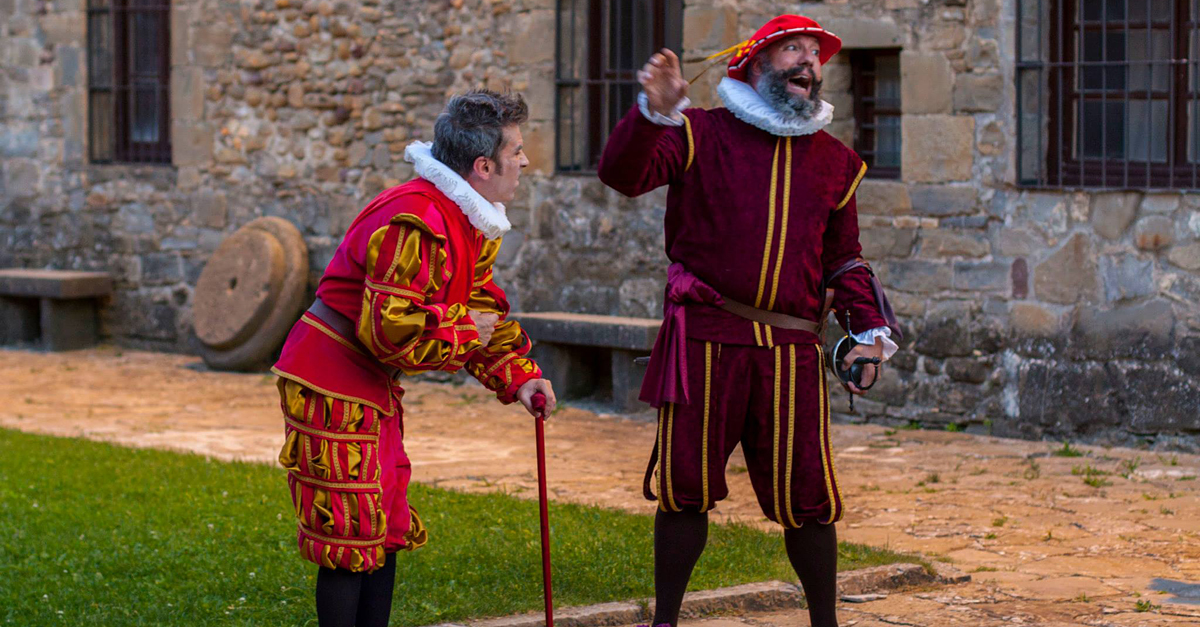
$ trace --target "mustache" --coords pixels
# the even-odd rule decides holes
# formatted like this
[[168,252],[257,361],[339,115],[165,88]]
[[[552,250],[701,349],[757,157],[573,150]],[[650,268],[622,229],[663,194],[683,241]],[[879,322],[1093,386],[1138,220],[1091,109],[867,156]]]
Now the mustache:
[[814,73],[810,65],[802,65],[784,70],[780,72],[780,77],[786,80],[800,76],[806,75],[810,78],[815,78]]

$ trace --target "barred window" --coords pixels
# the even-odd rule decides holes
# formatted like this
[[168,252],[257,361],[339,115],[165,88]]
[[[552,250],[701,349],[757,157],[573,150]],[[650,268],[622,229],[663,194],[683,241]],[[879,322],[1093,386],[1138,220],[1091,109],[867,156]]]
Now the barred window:
[[90,159],[97,163],[171,163],[169,133],[169,20],[170,4],[164,0],[88,0],[88,122]]
[[1200,23],[1200,2],[1191,0],[1017,0],[1018,178],[1026,186],[1113,189],[1195,189],[1200,187]]
[[901,131],[900,70],[899,49],[859,49],[850,51],[849,58],[852,74],[851,86],[854,106],[854,148],[868,166],[867,177],[889,179],[900,179]]
[[635,74],[654,52],[665,47],[680,53],[682,40],[682,0],[558,0],[556,34],[556,168],[559,172],[588,173],[595,171],[605,142],[610,132],[634,103],[640,88]]

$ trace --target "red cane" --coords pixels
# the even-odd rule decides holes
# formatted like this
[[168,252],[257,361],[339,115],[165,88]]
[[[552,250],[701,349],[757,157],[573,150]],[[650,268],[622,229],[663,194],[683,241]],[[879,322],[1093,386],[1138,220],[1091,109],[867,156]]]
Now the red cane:
[[545,450],[544,426],[546,403],[545,395],[539,392],[532,396],[531,405],[538,414],[536,421],[536,432],[541,538],[546,627],[553,627],[553,610],[551,576],[550,547]]

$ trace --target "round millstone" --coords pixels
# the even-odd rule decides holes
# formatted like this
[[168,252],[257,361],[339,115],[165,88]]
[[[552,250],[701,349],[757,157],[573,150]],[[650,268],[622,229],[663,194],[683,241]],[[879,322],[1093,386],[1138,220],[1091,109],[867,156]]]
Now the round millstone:
[[[266,308],[267,312],[257,324],[247,325],[245,332],[233,334],[240,340],[227,347],[212,346],[200,341],[199,352],[206,365],[216,370],[253,371],[266,368],[277,354],[292,326],[301,315],[306,304],[309,265],[307,247],[299,230],[284,218],[272,216],[255,219],[243,227],[234,235],[244,232],[264,234],[278,244],[282,252],[283,277],[277,295]],[[201,326],[198,312],[195,316],[197,327]]]
[[243,228],[222,242],[201,272],[194,294],[194,327],[197,338],[205,345],[213,348],[226,349],[242,344],[257,332],[274,307],[281,292],[286,271],[285,256],[282,245],[273,234],[263,230]]

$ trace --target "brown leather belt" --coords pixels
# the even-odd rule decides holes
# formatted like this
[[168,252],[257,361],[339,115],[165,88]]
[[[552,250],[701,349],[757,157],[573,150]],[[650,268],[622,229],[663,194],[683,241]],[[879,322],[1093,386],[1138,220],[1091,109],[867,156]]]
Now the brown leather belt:
[[313,303],[307,311],[330,327],[332,330],[366,356],[371,357],[376,363],[390,378],[394,379],[400,372],[399,368],[379,362],[358,338],[355,323],[351,320],[323,302],[320,298],[316,298]]
[[777,328],[804,331],[821,335],[824,328],[825,320],[832,305],[833,291],[827,289],[820,322],[780,313],[757,308],[723,297],[724,303],[718,306],[722,309],[746,319]]

